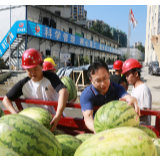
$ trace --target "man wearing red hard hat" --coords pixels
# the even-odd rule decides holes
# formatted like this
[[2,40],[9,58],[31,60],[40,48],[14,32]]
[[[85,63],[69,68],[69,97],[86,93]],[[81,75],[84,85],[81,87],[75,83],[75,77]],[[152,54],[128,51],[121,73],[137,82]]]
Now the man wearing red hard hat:
[[[48,71],[43,72],[42,70],[43,66],[43,60],[40,53],[37,50],[33,49],[28,49],[23,53],[22,58],[22,66],[26,71],[28,76],[16,83],[6,95],[3,100],[3,103],[6,108],[13,114],[17,113],[13,106],[12,101],[16,100],[18,98],[22,95],[26,98],[29,99],[38,99],[48,101],[58,101],[58,105],[57,110],[55,113],[54,107],[45,105],[34,105],[35,107],[39,107],[43,108],[47,110],[52,114],[55,115],[50,124],[53,124],[51,131],[53,131],[57,125],[60,118],[66,105],[68,98],[69,94],[66,88],[59,78],[56,74]],[[31,104],[29,104],[28,107],[31,107]]]
[[[143,82],[142,81],[140,77],[141,74],[140,74],[142,66],[136,59],[128,59],[123,63],[122,70],[122,74],[125,74],[127,79],[128,83],[133,85],[133,90],[132,88],[131,96],[135,97],[137,99],[138,105],[140,108],[141,109],[145,109],[150,110],[152,106],[152,96],[150,90],[147,85]],[[140,124],[151,125],[151,116],[140,115]]]
[[125,88],[126,92],[128,89],[128,83],[127,83],[125,78],[121,76],[123,75],[121,74],[122,72],[122,68],[123,62],[120,60],[116,60],[118,61],[115,61],[113,65],[113,69],[115,70],[115,74],[110,76],[110,81],[121,85]]
[[43,62],[43,71],[50,71],[55,73],[56,69],[52,63],[47,61]]

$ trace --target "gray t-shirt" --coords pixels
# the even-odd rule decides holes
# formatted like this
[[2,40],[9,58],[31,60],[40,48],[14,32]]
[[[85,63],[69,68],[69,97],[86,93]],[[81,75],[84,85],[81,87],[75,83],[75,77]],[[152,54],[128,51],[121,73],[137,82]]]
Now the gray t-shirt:
[[[140,85],[135,88],[133,87],[131,94],[131,96],[135,97],[137,99],[138,105],[140,108],[141,109],[146,108],[150,108],[151,110],[152,106],[152,96],[150,90],[145,83],[144,83]],[[140,119],[140,124],[151,125],[151,116],[141,116]]]

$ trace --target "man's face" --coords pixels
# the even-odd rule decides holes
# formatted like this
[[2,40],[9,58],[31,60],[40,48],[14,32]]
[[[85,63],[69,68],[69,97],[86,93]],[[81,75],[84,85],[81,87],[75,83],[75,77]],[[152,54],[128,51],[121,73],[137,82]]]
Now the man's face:
[[42,66],[38,65],[35,67],[30,69],[26,69],[27,75],[35,82],[36,82],[40,81],[43,77]]
[[136,80],[136,77],[138,73],[137,72],[131,73],[133,72],[129,71],[125,73],[126,78],[128,83],[130,84],[134,84]]
[[93,75],[91,75],[91,79],[90,79],[92,83],[92,84],[96,89],[98,92],[104,95],[105,95],[108,90],[110,83],[110,75],[104,67],[103,68],[99,68],[98,71],[97,69]]

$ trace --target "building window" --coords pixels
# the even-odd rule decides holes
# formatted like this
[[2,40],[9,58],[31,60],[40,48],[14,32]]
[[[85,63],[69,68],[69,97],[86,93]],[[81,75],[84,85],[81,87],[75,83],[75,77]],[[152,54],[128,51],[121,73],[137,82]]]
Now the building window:
[[81,34],[84,39],[84,32],[81,33]]
[[93,42],[93,35],[91,35],[91,39]]

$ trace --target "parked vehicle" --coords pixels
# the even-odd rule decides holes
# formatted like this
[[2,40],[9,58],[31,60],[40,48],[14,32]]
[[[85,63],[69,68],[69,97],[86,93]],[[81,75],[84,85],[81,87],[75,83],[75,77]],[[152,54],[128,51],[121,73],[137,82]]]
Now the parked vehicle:
[[156,74],[160,74],[159,62],[157,61],[153,61],[149,63],[148,72],[148,73],[152,75]]

